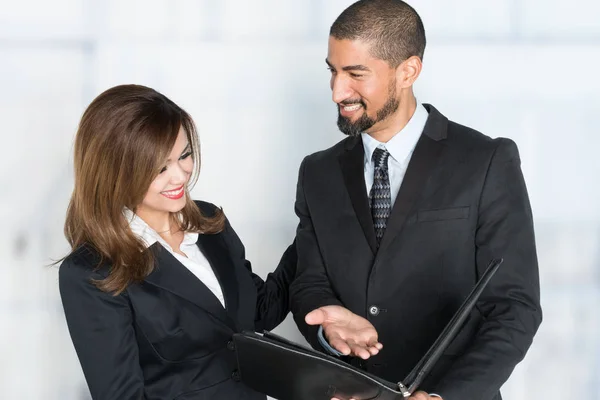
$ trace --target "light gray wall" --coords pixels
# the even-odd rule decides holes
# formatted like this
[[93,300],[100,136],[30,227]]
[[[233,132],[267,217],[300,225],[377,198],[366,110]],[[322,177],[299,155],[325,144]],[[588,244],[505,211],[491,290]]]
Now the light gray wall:
[[[193,195],[222,205],[246,246],[248,257],[262,276],[274,268],[284,248],[293,238],[296,222],[293,207],[298,166],[305,155],[330,146],[342,138],[335,125],[335,108],[331,102],[325,62],[328,26],[351,1],[343,0],[168,0],[53,0],[2,1],[0,7],[0,116],[3,144],[0,179],[0,356],[0,398],[80,400],[89,396],[67,332],[57,290],[57,271],[43,266],[68,251],[62,232],[65,208],[72,188],[71,145],[80,114],[94,97],[113,84],[138,83],[156,88],[187,109],[196,120],[202,141],[203,171]],[[583,394],[588,399],[600,399],[600,314],[596,310],[600,302],[600,202],[597,122],[600,109],[600,3],[590,0],[495,0],[414,0],[410,3],[422,14],[429,40],[423,72],[416,89],[419,100],[432,103],[450,118],[492,136],[511,137],[519,146],[535,217],[545,319],[530,351],[503,389],[506,399],[558,398],[558,392]],[[290,320],[277,330],[288,337],[301,340]]]

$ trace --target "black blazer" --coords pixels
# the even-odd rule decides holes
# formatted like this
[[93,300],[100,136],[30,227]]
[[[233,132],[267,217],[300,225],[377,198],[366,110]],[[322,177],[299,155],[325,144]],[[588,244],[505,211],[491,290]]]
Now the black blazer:
[[[288,312],[288,288],[296,269],[295,243],[285,252],[275,272],[270,274],[265,282],[251,271],[250,263],[245,258],[244,246],[227,221],[225,231],[214,235],[199,235],[197,243],[209,261],[222,287],[226,305],[225,309],[210,290],[158,243],[151,246],[157,255],[158,266],[142,283],[130,285],[121,295],[113,296],[97,289],[89,280],[106,278],[110,265],[105,263],[95,271],[99,258],[97,253],[88,246],[81,247],[66,258],[59,270],[59,284],[62,301],[70,333],[92,396],[94,400],[159,399],[197,400],[236,399],[264,400],[266,396],[253,391],[239,382],[231,334],[245,330],[272,329],[284,320]],[[205,215],[212,215],[216,206],[203,202],[196,202]]]
[[528,350],[542,317],[539,299],[539,280],[531,210],[515,143],[508,139],[492,139],[478,132],[450,121],[430,105],[425,105],[430,115],[413,154],[393,208],[381,245],[378,250],[364,180],[364,152],[361,137],[349,137],[329,149],[306,157],[300,168],[295,209],[300,220],[297,232],[298,274],[291,288],[292,310],[299,328],[310,343],[318,348],[314,328],[308,327],[303,320],[306,313],[325,304],[341,304],[372,322],[384,347],[380,354],[365,362],[358,360],[353,361],[368,371],[392,381],[403,379],[431,345],[493,258],[504,257],[504,262],[481,297],[468,321],[423,385],[424,390],[440,394],[447,400],[500,399],[499,389]]

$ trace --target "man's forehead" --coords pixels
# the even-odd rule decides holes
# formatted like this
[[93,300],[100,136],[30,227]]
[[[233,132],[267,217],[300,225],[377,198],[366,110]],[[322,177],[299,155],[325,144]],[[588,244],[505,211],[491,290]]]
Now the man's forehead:
[[332,48],[349,50],[365,52],[369,52],[371,48],[372,42],[361,39],[340,39],[330,36],[328,44],[330,49]]
[[328,51],[328,59],[335,58],[345,58],[345,57],[358,59],[362,59],[366,61],[373,58],[370,53],[371,47],[368,43],[361,40],[342,39],[341,40],[333,38],[329,40]]
[[373,69],[383,67],[390,67],[386,61],[373,56],[371,52],[371,43],[360,39],[337,39],[330,36],[326,63],[330,66],[341,69],[346,67],[363,65],[369,69]]

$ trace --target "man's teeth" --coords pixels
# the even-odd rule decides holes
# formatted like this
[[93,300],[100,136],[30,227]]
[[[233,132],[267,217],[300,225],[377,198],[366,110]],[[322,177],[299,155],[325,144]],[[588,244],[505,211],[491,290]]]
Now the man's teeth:
[[356,105],[345,106],[343,107],[345,111],[354,111],[358,110],[361,106],[360,104],[354,104]]

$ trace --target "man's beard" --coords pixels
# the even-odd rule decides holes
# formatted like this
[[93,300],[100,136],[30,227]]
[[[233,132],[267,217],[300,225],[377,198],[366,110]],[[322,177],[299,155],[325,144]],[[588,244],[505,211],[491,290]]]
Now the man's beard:
[[[337,124],[340,131],[349,136],[356,136],[364,132],[378,122],[385,120],[387,118],[397,110],[399,106],[399,101],[396,97],[396,86],[394,81],[390,86],[388,91],[389,95],[387,100],[381,109],[377,111],[375,120],[368,116],[366,106],[362,99],[356,100],[346,100],[338,104],[338,117]],[[351,122],[349,118],[342,116],[340,112],[340,107],[344,105],[349,105],[352,104],[359,104],[363,107],[363,112],[360,118],[356,122]]]

